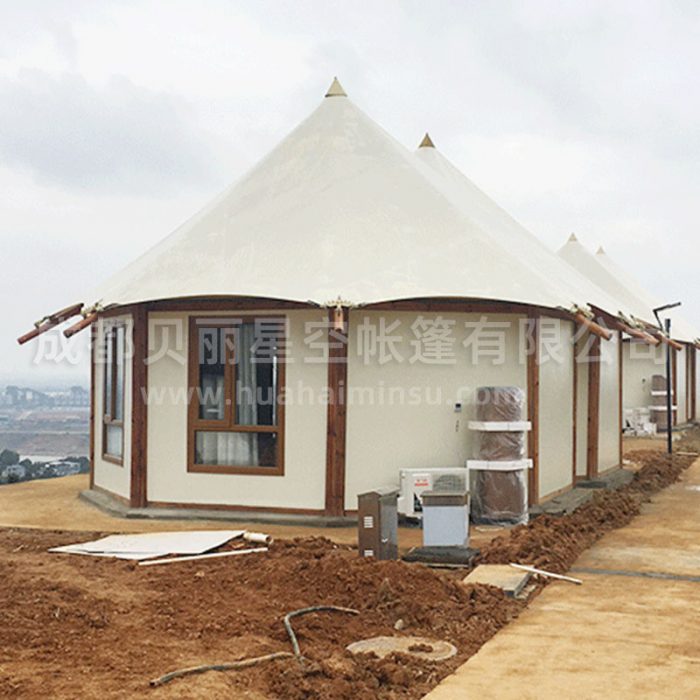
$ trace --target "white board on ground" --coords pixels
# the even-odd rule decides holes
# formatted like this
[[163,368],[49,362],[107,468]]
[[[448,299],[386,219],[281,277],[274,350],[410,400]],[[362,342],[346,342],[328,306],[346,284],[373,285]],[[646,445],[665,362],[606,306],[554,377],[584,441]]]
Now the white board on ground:
[[94,541],[51,548],[49,552],[70,553],[134,560],[139,560],[165,556],[169,554],[178,554],[187,555],[207,552],[243,535],[245,530],[214,530],[210,531],[184,531],[110,535]]

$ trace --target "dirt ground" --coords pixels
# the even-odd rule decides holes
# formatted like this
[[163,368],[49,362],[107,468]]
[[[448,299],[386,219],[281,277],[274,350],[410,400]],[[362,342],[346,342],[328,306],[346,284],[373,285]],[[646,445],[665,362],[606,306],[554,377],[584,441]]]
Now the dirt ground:
[[[339,544],[355,544],[357,539],[357,526],[328,528],[303,525],[285,525],[191,519],[161,520],[157,519],[123,518],[113,516],[78,498],[78,494],[89,487],[89,477],[87,473],[59,478],[33,481],[4,485],[0,488],[0,527],[71,531],[78,533],[87,531],[132,532],[220,529],[232,528],[237,529],[263,530],[277,539],[291,539],[297,537],[324,536]],[[400,549],[404,551],[422,543],[422,532],[419,527],[400,527],[398,532]],[[470,535],[473,546],[480,547],[508,528],[488,527],[472,528]]]
[[[297,700],[306,699],[419,698],[471,656],[500,629],[520,614],[526,603],[505,598],[500,590],[484,586],[463,587],[458,580],[466,574],[433,570],[421,565],[360,559],[352,547],[317,537],[275,542],[269,553],[152,567],[105,559],[46,553],[48,547],[91,538],[103,533],[0,529],[0,572],[4,603],[0,611],[0,696],[22,698],[234,698]],[[640,466],[632,483],[618,492],[601,494],[571,516],[555,519],[545,516],[498,537],[482,548],[482,561],[529,563],[565,572],[580,553],[607,532],[629,522],[652,493],[673,482],[694,459],[691,455],[669,458],[653,449],[627,455]],[[319,604],[355,608],[359,614],[315,613],[294,621],[305,663],[287,658],[239,671],[190,676],[157,688],[149,687],[149,680],[175,669],[205,663],[223,662],[291,649],[281,618],[289,611]],[[382,661],[370,656],[352,657],[344,649],[350,642],[373,636],[398,634],[402,634],[448,640],[458,648],[458,655],[444,663],[422,662],[399,654]]]
[[[121,561],[46,553],[46,548],[67,541],[64,533],[10,530],[0,533],[0,570],[5,604],[0,612],[0,627],[3,631],[0,670],[0,696],[21,698],[130,697],[174,698],[236,697],[245,698],[419,698],[522,610],[523,603],[509,600],[498,590],[487,587],[461,587],[456,576],[401,562],[375,562],[358,558],[355,550],[318,538],[275,543],[268,554],[145,568]],[[302,667],[295,659],[283,659],[243,671],[193,676],[150,690],[149,680],[173,669],[291,650],[281,619],[289,611],[320,603],[358,609],[359,616],[322,612],[294,621],[303,654],[310,660]],[[397,620],[403,620],[403,633],[447,640],[456,645],[460,654],[449,662],[440,665],[397,657],[383,662],[364,657],[358,660],[343,651],[347,644],[366,637],[395,634]]]

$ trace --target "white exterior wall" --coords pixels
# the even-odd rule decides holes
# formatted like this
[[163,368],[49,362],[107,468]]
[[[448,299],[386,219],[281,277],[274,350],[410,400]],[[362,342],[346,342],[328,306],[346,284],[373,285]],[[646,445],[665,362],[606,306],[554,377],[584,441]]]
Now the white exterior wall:
[[695,373],[695,380],[696,414],[693,420],[697,422],[700,417],[700,351],[696,350],[695,353],[695,360],[696,364]]
[[553,319],[543,318],[540,323],[540,380],[539,403],[540,420],[539,431],[539,497],[543,498],[572,484],[573,478],[573,368],[574,360],[572,347],[574,332],[573,323]]
[[[345,509],[355,510],[357,494],[381,485],[397,485],[400,468],[463,466],[474,453],[474,435],[466,424],[475,416],[474,397],[477,386],[518,386],[527,394],[527,369],[520,316],[467,314],[422,314],[429,319],[439,316],[454,322],[454,363],[434,364],[410,360],[415,350],[411,326],[421,314],[410,312],[353,312],[350,316]],[[326,311],[291,311],[268,314],[289,318],[289,361],[286,368],[285,445],[285,473],[281,476],[187,473],[188,330],[190,316],[241,317],[262,313],[150,313],[149,318],[149,357],[148,378],[147,493],[149,502],[323,510],[325,503],[327,365],[321,351],[308,346],[307,322],[326,323]],[[560,362],[544,361],[540,368],[540,498],[571,484],[573,441],[573,360],[570,348],[571,324],[564,323]],[[95,484],[123,497],[129,497],[131,417],[131,362],[126,363],[124,468],[101,460],[102,366],[96,366]],[[361,351],[357,327],[367,318],[376,325],[383,316],[387,324],[400,320],[402,339],[394,348],[406,359],[381,363],[377,357],[366,358]],[[505,339],[504,358],[481,357],[474,363],[473,347],[464,344],[473,331],[464,325],[482,320],[511,324],[500,331]],[[587,384],[579,373],[579,393]],[[131,335],[131,319],[126,317],[128,339]],[[580,411],[578,420],[585,424],[585,411]],[[585,430],[578,430],[584,441],[585,454]],[[459,401],[463,411],[454,412]]]
[[[132,366],[129,349],[131,342],[133,327],[132,316],[123,315],[98,320],[95,355],[97,361],[95,366],[94,419],[93,433],[94,445],[94,485],[126,499],[130,496],[131,436],[132,392]],[[122,465],[103,459],[104,373],[104,356],[105,328],[114,323],[123,323],[125,327],[125,343],[126,347],[124,401],[123,456]]]
[[620,461],[620,445],[622,437],[620,427],[620,395],[619,388],[620,373],[619,350],[619,335],[615,333],[610,341],[601,340],[601,353],[599,427],[599,458],[598,471],[602,472],[619,465]]
[[[290,311],[267,314],[289,318],[289,359],[286,369],[286,385],[290,401],[285,407],[285,472],[282,476],[194,473],[187,472],[187,409],[185,397],[188,389],[187,348],[189,317],[241,318],[245,316],[263,316],[262,312],[195,313],[153,313],[149,315],[149,355],[165,348],[173,349],[174,353],[164,355],[148,366],[148,381],[150,404],[148,408],[148,445],[147,492],[149,502],[215,504],[321,510],[325,504],[326,424],[326,405],[321,399],[327,383],[327,364],[318,352],[311,352],[304,343],[306,322],[326,322],[326,311]],[[154,404],[154,395],[159,391],[177,399]],[[185,331],[178,344],[175,339],[173,329],[179,327]],[[322,360],[314,363],[304,361],[307,354]],[[305,392],[310,398],[299,401],[300,392]]]
[[651,403],[651,377],[655,374],[665,375],[665,347],[662,343],[655,347],[642,342],[628,341],[623,342],[623,404],[626,409],[649,407]]
[[[357,506],[357,494],[382,486],[396,486],[399,482],[399,470],[403,468],[460,467],[474,454],[474,435],[466,425],[475,416],[474,401],[476,387],[516,385],[527,392],[526,364],[521,358],[524,346],[520,331],[520,317],[503,315],[484,316],[489,321],[512,323],[505,333],[505,362],[499,365],[492,359],[480,359],[478,365],[473,363],[471,348],[464,347],[463,342],[472,332],[465,327],[465,321],[478,322],[483,315],[462,313],[368,312],[355,311],[350,313],[350,340],[348,366],[348,386],[355,391],[384,387],[384,393],[375,392],[375,402],[350,401],[347,411],[346,483],[345,508],[353,511]],[[454,363],[440,365],[392,360],[381,365],[376,356],[364,359],[358,349],[358,327],[366,318],[376,328],[383,317],[387,326],[399,319],[401,326],[394,332],[403,338],[394,346],[403,358],[409,358],[414,354],[412,324],[421,315],[431,320],[438,316],[454,322]],[[391,387],[399,387],[423,399],[419,401],[400,401],[397,394],[390,400]],[[462,413],[455,413],[456,402],[462,403]]]

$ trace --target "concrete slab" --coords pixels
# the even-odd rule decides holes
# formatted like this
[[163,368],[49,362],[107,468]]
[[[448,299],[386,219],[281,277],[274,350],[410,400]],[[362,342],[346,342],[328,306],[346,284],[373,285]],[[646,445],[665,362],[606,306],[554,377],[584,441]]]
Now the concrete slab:
[[483,584],[495,586],[502,589],[506,594],[512,597],[517,597],[521,592],[530,578],[531,574],[514,568],[509,565],[491,564],[483,564],[478,566],[467,576],[463,579],[462,583],[467,584]]
[[616,490],[629,483],[634,479],[634,470],[625,468],[617,468],[603,475],[596,479],[578,482],[575,488],[531,507],[529,513],[532,518],[544,514],[559,516],[571,513],[591,500],[596,489]]
[[604,474],[595,479],[581,481],[577,483],[576,488],[591,489],[604,489],[615,490],[631,482],[634,477],[634,472],[623,468],[618,468]]
[[342,527],[355,527],[356,517],[331,517],[248,511],[237,511],[202,508],[132,508],[102,492],[87,489],[80,492],[79,497],[83,500],[114,516],[129,519],[145,519],[165,521],[176,520],[196,521],[205,520],[213,520],[225,522],[251,522],[281,525],[298,525],[329,528]]
[[575,488],[558,496],[549,499],[539,504],[532,506],[529,511],[531,518],[544,514],[559,516],[572,513],[578,508],[592,499],[594,492],[592,489],[585,489]]

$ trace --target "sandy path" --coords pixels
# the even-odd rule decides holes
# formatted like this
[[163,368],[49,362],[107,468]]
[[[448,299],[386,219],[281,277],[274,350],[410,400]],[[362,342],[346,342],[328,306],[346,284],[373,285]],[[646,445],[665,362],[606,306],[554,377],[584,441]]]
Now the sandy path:
[[[580,587],[558,582],[548,587],[516,621],[504,629],[456,672],[426,696],[426,700],[449,700],[466,697],[496,698],[500,700],[532,698],[659,698],[700,696],[700,492],[700,460],[696,461],[678,483],[655,495],[632,524],[608,534],[579,558],[573,569],[585,584]],[[665,574],[666,578],[646,577],[643,573]],[[617,576],[604,573],[617,570]]]

